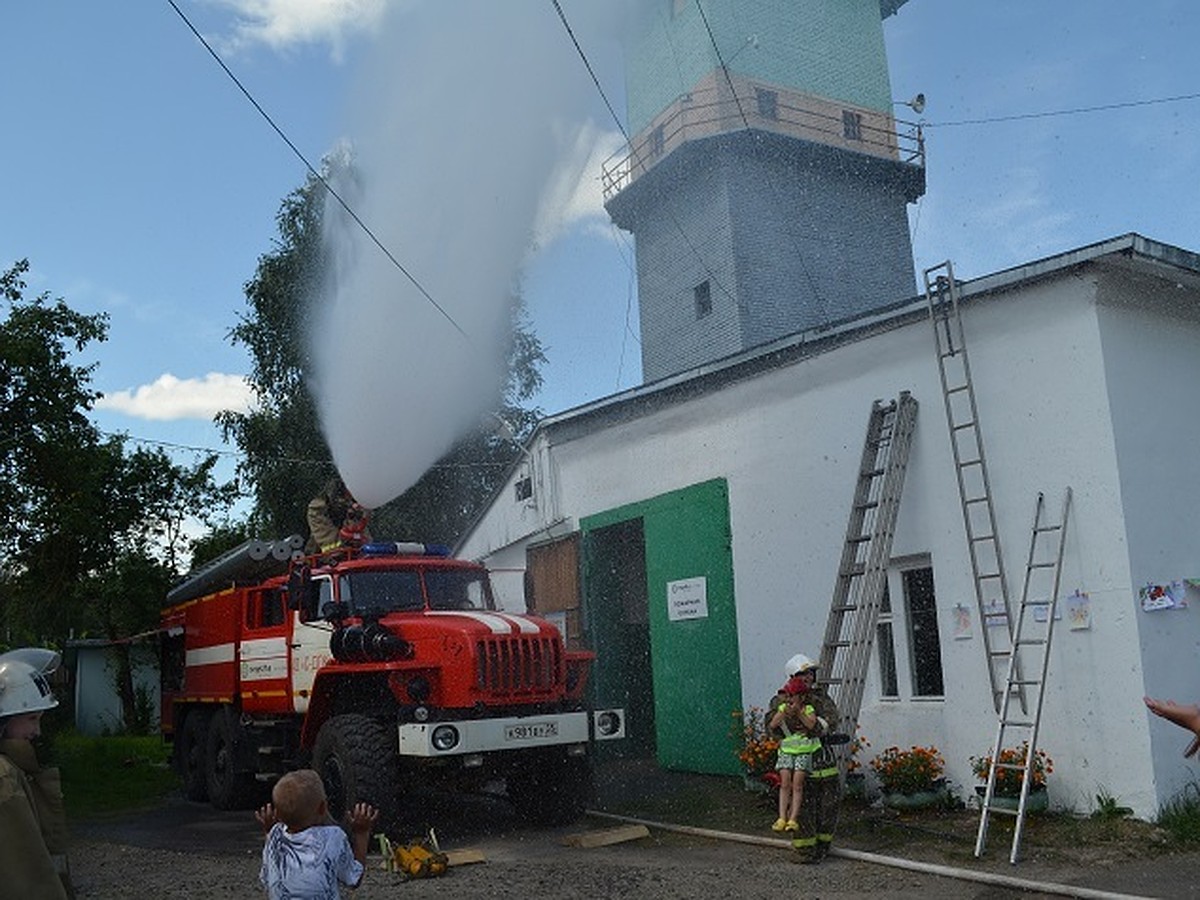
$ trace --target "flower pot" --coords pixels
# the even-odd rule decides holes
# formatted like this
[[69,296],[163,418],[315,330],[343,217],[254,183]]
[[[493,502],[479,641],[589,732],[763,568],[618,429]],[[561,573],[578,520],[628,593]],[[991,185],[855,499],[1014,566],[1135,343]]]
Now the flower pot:
[[[1030,790],[1026,802],[1026,813],[1037,813],[1046,811],[1049,807],[1049,796],[1048,791],[1044,786]],[[1003,795],[993,793],[991,806],[996,809],[1016,811],[1019,805],[1019,796],[1013,795]],[[981,807],[986,791],[986,786],[980,785],[975,788]]]
[[866,785],[865,774],[861,772],[853,772],[847,774],[845,779],[844,794],[847,798],[860,799],[865,798],[866,792]]
[[905,793],[884,791],[882,799],[885,806],[899,810],[912,810],[946,806],[949,801],[949,792],[943,780],[936,783],[926,790]]

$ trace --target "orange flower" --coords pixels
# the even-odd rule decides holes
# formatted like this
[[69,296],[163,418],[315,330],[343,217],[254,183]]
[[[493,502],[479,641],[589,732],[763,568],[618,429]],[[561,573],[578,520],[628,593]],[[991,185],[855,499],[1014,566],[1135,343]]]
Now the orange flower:
[[779,743],[767,733],[765,712],[761,707],[752,706],[745,710],[735,709],[732,713],[732,722],[730,730],[730,737],[734,747],[734,753],[750,775],[758,776],[772,769]]
[[895,746],[890,747],[869,761],[884,791],[888,793],[915,793],[934,789],[935,783],[942,778],[944,771],[944,759],[935,746],[919,747],[914,745],[909,750],[902,750]]
[[[1029,746],[1028,741],[1023,741],[1019,747],[1003,748],[1000,752],[998,759],[1003,766],[1015,765],[1020,768],[997,768],[995,778],[995,794],[1001,796],[1019,796],[1024,778],[1024,765]],[[1047,776],[1053,772],[1053,761],[1043,749],[1037,749],[1032,758],[1030,789],[1035,790],[1046,787]],[[985,757],[970,757],[972,771],[981,782],[986,783],[992,766],[992,756],[989,752]]]

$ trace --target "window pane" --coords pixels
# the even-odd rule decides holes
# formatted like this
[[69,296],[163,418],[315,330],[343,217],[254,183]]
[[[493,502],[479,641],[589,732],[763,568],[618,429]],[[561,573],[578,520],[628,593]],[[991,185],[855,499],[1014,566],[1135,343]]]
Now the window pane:
[[902,573],[903,586],[908,613],[908,622],[912,663],[913,691],[915,696],[940,696],[944,694],[943,677],[932,568],[911,569]]
[[881,692],[881,696],[888,697],[898,697],[898,689],[893,634],[891,621],[879,621],[877,625],[877,634],[876,639],[878,644]]

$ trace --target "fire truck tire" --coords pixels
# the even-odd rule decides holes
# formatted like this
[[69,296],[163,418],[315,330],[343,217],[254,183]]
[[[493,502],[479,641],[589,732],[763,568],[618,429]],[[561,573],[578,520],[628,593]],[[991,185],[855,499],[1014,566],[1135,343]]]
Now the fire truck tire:
[[570,824],[581,816],[594,795],[594,781],[590,760],[585,757],[573,757],[551,756],[526,765],[506,778],[508,796],[519,816],[532,824],[553,826]]
[[397,821],[399,790],[396,731],[375,720],[360,714],[344,714],[330,718],[319,730],[314,746],[312,765],[321,776],[325,786],[330,814],[336,821],[341,821],[347,810],[360,801],[374,805],[381,812],[377,830],[385,830]]
[[208,800],[205,761],[209,717],[207,713],[198,710],[189,712],[185,715],[175,749],[175,765],[182,782],[182,788],[185,798],[191,801],[202,802]]
[[252,773],[239,772],[236,767],[235,741],[237,740],[239,727],[235,712],[227,707],[214,714],[208,728],[207,740],[205,746],[205,774],[208,797],[213,807],[222,810],[232,810],[252,805],[256,797],[256,783]]

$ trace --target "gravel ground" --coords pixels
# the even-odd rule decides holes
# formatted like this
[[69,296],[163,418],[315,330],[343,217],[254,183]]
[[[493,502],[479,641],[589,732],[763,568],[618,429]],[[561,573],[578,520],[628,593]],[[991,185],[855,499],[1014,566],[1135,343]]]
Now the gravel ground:
[[[736,898],[796,893],[811,898],[873,897],[986,898],[1061,896],[1200,897],[1200,852],[1164,852],[1148,843],[1145,825],[1115,831],[1102,842],[1051,840],[1050,822],[1032,822],[1020,865],[1007,864],[1007,841],[995,834],[984,860],[972,858],[975,816],[971,812],[866,825],[847,809],[835,854],[817,866],[800,865],[789,846],[768,831],[769,816],[728,780],[650,771],[602,782],[597,809],[647,820],[750,834],[751,844],[651,828],[650,836],[624,843],[587,849],[565,845],[563,837],[583,831],[613,827],[623,820],[591,815],[567,829],[536,829],[520,823],[502,800],[454,797],[424,807],[414,835],[433,822],[444,849],[478,849],[486,862],[452,867],[443,878],[409,881],[381,869],[378,854],[369,858],[365,884],[352,895],[357,900],[380,897],[471,896],[530,898]],[[250,811],[222,812],[176,797],[136,813],[75,825],[71,862],[79,898],[221,898],[257,896],[261,835]],[[923,862],[947,870],[973,870],[994,883],[957,879],[862,860],[867,857]],[[1020,890],[997,879],[1019,879],[1030,883],[1082,886],[1072,890]]]

